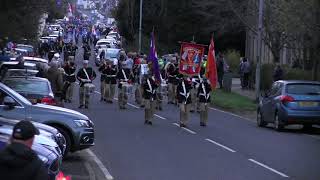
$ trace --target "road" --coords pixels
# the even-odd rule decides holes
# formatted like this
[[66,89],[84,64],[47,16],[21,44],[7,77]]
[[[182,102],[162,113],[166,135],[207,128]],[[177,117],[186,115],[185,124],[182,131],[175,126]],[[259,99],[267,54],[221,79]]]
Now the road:
[[[76,86],[73,103],[65,105],[66,107],[77,110],[89,116],[95,124],[96,140],[96,145],[91,149],[102,162],[116,180],[210,180],[214,179],[229,180],[255,180],[259,179],[268,180],[290,178],[288,179],[316,180],[320,179],[320,155],[320,136],[316,133],[309,135],[298,129],[292,128],[280,133],[274,131],[271,127],[265,128],[258,128],[252,120],[214,109],[210,109],[208,126],[204,128],[199,126],[199,117],[197,113],[191,115],[188,124],[189,129],[182,129],[175,124],[179,118],[179,112],[177,106],[164,104],[164,110],[156,113],[153,126],[144,125],[144,110],[134,104],[133,96],[129,98],[129,103],[126,110],[119,110],[116,99],[112,105],[100,101],[100,95],[97,91],[91,98],[89,109],[78,109],[78,90]],[[98,92],[100,87],[99,77],[94,82]],[[92,59],[89,64],[97,70]],[[79,53],[77,59],[81,59]]]

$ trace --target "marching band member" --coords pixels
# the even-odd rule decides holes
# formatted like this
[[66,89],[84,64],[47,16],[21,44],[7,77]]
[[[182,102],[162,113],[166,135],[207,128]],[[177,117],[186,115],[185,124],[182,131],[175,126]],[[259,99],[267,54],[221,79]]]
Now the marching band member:
[[211,90],[212,90],[210,85],[207,79],[205,78],[203,78],[203,80],[200,84],[198,90],[197,96],[199,97],[200,109],[200,126],[206,127],[205,126],[207,125],[208,115],[208,103],[210,103],[210,98]]
[[177,81],[178,72],[177,65],[176,67],[173,63],[169,63],[171,64],[168,64],[167,69],[168,85],[169,86],[168,93],[168,104],[176,104],[175,97],[177,87],[178,79]]
[[104,58],[100,60],[102,60],[102,64],[100,66],[98,70],[101,74],[100,79],[100,90],[101,96],[100,101],[106,101],[105,86],[105,82],[106,74],[103,73],[103,72],[106,68],[107,67],[106,62],[104,59]]
[[114,63],[108,60],[107,59],[107,63],[106,68],[101,72],[106,75],[105,80],[105,88],[106,102],[109,103],[113,103],[113,102],[115,91],[116,82],[117,70],[115,65],[112,64]]
[[73,95],[73,92],[74,84],[76,80],[76,74],[75,76],[76,68],[74,62],[69,60],[64,67],[64,72],[66,91],[66,95],[65,101],[71,103]]
[[[186,127],[186,123],[188,120],[189,113],[190,109],[191,99],[191,95],[190,95],[192,87],[191,84],[192,83],[188,81],[188,77],[186,76],[184,76],[182,80],[179,83],[177,87],[177,93],[176,95],[178,100],[180,111],[180,127]],[[182,76],[181,74],[180,77]]]
[[145,124],[152,125],[152,121],[155,109],[156,97],[156,90],[158,86],[155,81],[155,79],[153,75],[152,77],[152,72],[149,71],[149,73],[143,84],[143,96],[145,100]]
[[201,79],[200,75],[196,76],[195,75],[192,79],[192,85],[191,96],[192,104],[191,102],[190,112],[192,112],[192,113],[197,110],[199,110],[198,105],[198,101],[197,96],[198,88],[200,83],[200,79]]
[[122,68],[118,71],[117,75],[118,83],[118,98],[119,108],[122,109],[126,109],[127,99],[128,101],[127,89],[130,82],[131,84],[132,77],[130,69],[126,69]]
[[88,67],[89,60],[84,60],[83,63],[83,68],[80,69],[77,74],[77,79],[78,79],[80,84],[79,95],[79,101],[80,105],[79,108],[83,108],[84,105],[87,110],[89,105],[90,92],[94,87],[94,85],[92,83],[92,81],[96,78],[96,74],[94,70],[90,67]]

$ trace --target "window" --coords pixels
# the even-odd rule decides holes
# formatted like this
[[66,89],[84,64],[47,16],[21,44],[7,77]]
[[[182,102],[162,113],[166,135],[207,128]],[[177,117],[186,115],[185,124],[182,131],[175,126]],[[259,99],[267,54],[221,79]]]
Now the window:
[[298,84],[288,84],[286,88],[286,92],[289,94],[304,95],[320,95],[320,85],[318,84],[313,84],[302,83]]

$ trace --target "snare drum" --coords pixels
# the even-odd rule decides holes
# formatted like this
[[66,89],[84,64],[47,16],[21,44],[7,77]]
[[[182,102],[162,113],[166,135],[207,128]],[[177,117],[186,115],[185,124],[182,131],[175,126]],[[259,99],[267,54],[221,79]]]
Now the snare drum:
[[94,93],[95,89],[95,85],[91,83],[86,83],[85,85],[84,83],[85,92],[89,94],[90,94]]

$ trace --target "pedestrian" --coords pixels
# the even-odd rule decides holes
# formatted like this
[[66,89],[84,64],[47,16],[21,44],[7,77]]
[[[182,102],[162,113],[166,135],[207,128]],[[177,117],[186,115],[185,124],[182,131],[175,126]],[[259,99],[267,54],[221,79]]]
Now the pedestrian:
[[152,121],[155,110],[156,102],[156,90],[158,87],[158,85],[156,84],[154,76],[152,76],[152,72],[150,70],[149,73],[145,79],[145,81],[143,84],[143,93],[145,109],[145,124],[152,125]]
[[251,67],[249,62],[247,58],[246,59],[244,56],[243,61],[241,64],[240,70],[243,74],[243,88],[246,89],[249,87],[249,78],[251,71]]
[[59,66],[57,61],[51,61],[50,63],[50,67],[48,70],[47,74],[47,78],[49,81],[51,85],[51,88],[53,92],[55,101],[57,105],[62,107],[63,105],[62,99],[64,99],[63,94],[63,77],[60,71],[58,66]]
[[121,68],[118,72],[117,74],[118,84],[118,98],[119,108],[122,109],[126,109],[126,106],[128,98],[128,87],[129,87],[132,80],[132,78],[130,70],[128,69]]
[[80,106],[79,107],[80,109],[84,107],[87,109],[89,108],[90,93],[93,91],[94,91],[94,86],[92,83],[95,78],[96,78],[96,74],[94,70],[90,67],[88,65],[89,61],[88,60],[84,60],[83,63],[83,68],[80,69],[77,74],[77,78],[79,81],[80,88],[79,89],[79,102]]
[[64,76],[65,82],[64,87],[66,95],[65,96],[65,102],[71,103],[72,101],[73,94],[74,84],[76,80],[76,74],[75,76],[76,69],[75,64],[74,62],[69,60],[64,67]]
[[243,61],[244,58],[242,56],[240,59],[239,70],[238,68],[238,73],[240,77],[240,82],[242,89],[244,88],[243,77],[243,73],[244,75],[242,67]]
[[29,121],[20,121],[14,126],[12,135],[10,139],[10,143],[8,145],[4,150],[0,152],[0,169],[1,179],[16,180],[49,180],[48,171],[45,167],[44,163],[40,160],[37,154],[31,149],[34,141],[35,135],[39,135],[39,130],[35,128],[33,124]]
[[224,88],[223,87],[223,83],[224,69],[225,69],[224,66],[224,58],[222,54],[220,54],[219,56],[218,54],[217,63],[216,61],[217,69],[218,81],[220,89]]
[[105,74],[102,72],[106,69],[107,65],[105,59],[103,59],[105,58],[101,59],[101,63],[102,62],[98,70],[101,73],[100,78],[100,95],[101,93],[100,101],[106,101],[105,86],[105,82],[106,74]]
[[282,68],[280,64],[277,64],[274,71],[273,76],[273,78],[274,82],[280,80],[282,80],[284,75],[283,69]]
[[180,127],[186,127],[186,124],[188,120],[190,111],[191,97],[190,93],[192,88],[190,80],[189,82],[187,76],[180,75],[179,77],[183,77],[182,78],[177,87],[177,90],[176,95],[178,100],[180,111]]
[[199,107],[200,113],[200,126],[204,126],[203,127],[207,126],[208,116],[208,103],[210,103],[211,99],[211,86],[206,78],[204,77],[201,82],[198,89],[197,95],[199,99],[199,103],[200,109]]
[[101,72],[106,75],[105,79],[105,83],[104,81],[105,86],[105,90],[106,102],[112,104],[113,102],[114,97],[115,93],[116,82],[117,70],[115,65],[113,65],[113,62],[109,60],[107,60],[107,65],[105,69]]

